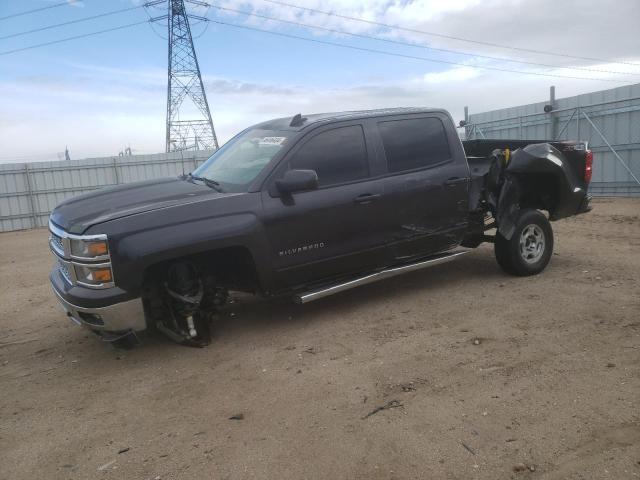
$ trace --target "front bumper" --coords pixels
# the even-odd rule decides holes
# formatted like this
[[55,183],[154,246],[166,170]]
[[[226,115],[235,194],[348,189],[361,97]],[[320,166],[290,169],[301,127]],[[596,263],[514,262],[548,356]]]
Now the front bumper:
[[79,325],[84,326],[94,331],[100,332],[111,333],[133,331],[141,331],[146,329],[146,324],[144,310],[141,299],[138,298],[102,307],[81,307],[73,304],[63,298],[54,287],[53,289],[56,297],[70,319]]

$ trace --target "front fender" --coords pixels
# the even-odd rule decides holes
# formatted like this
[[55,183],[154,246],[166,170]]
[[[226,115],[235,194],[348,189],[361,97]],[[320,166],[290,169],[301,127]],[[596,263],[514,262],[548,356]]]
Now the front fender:
[[[241,246],[253,253],[256,249],[254,239],[260,235],[260,229],[256,218],[251,214],[243,214],[224,217],[194,221],[188,223],[164,226],[148,231],[135,233],[119,239],[116,246],[117,262],[114,258],[114,275],[123,272],[127,283],[132,279],[132,286],[141,284],[142,279],[141,274],[149,267],[155,264],[176,258],[188,256],[229,247]],[[117,284],[121,285],[120,280],[116,279]]]
[[268,257],[264,230],[255,209],[224,215],[212,213],[212,204],[206,204],[186,206],[180,209],[158,210],[115,220],[92,228],[108,235],[116,286],[136,296],[140,294],[145,272],[150,266],[172,259],[204,253],[210,251],[231,247],[242,247],[247,249],[253,258],[261,288],[265,289],[270,283],[271,276],[267,261]]

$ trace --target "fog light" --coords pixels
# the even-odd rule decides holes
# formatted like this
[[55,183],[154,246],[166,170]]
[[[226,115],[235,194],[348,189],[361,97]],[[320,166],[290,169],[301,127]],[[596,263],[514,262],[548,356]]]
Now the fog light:
[[78,312],[78,315],[86,322],[95,325],[104,325],[104,322],[101,316],[97,314],[82,312]]

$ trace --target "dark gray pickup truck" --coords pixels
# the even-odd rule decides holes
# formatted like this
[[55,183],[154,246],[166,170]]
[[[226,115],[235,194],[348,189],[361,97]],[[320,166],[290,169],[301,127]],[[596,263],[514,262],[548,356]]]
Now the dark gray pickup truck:
[[57,262],[50,276],[54,292],[71,319],[110,340],[126,344],[137,338],[136,332],[153,328],[186,345],[206,345],[210,340],[210,322],[217,309],[227,301],[228,290],[251,292],[269,297],[288,296],[303,303],[370,282],[455,259],[483,242],[493,242],[498,263],[509,274],[524,276],[540,273],[550,260],[553,247],[551,221],[588,211],[592,156],[584,142],[481,140],[461,142],[449,113],[435,109],[392,109],[386,110],[320,114],[270,120],[240,132],[191,174],[103,189],[64,201],[50,216],[50,245]]

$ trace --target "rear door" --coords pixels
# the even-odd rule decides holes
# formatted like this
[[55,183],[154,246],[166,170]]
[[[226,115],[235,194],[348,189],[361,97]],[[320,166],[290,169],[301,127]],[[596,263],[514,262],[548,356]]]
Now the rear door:
[[[348,122],[325,126],[310,132],[287,155],[268,181],[263,193],[264,223],[268,239],[277,288],[297,286],[342,274],[350,274],[369,269],[384,262],[382,256],[386,253],[385,238],[379,229],[378,216],[383,189],[383,178],[372,179],[369,161],[372,144],[365,136],[362,122]],[[318,173],[319,189],[292,193],[290,199],[275,195],[273,186],[276,179],[281,178],[287,169],[312,169]]]
[[381,156],[386,168],[383,198],[388,239],[392,256],[397,260],[426,255],[452,248],[460,243],[466,229],[468,213],[468,188],[469,172],[462,148],[450,118],[444,115],[433,113],[381,119],[376,123]]

